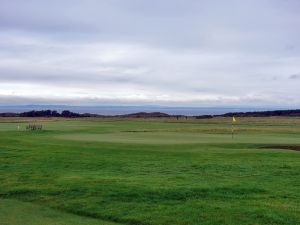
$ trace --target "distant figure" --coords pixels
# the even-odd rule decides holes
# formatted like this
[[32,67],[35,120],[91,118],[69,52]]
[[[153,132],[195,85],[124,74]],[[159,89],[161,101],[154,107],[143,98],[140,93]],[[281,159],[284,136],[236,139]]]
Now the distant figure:
[[20,129],[20,125],[19,124],[17,128],[18,128],[19,131]]

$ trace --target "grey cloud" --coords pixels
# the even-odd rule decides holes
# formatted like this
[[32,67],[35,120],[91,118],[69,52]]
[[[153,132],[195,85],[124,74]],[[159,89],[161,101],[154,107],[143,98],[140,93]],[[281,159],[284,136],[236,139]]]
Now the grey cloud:
[[[126,1],[120,0],[103,1],[59,0],[48,1],[44,0],[0,0],[0,94],[16,93],[12,97],[27,100],[33,98],[30,94],[30,86],[38,86],[58,95],[69,95],[69,99],[76,99],[82,93],[82,99],[97,99],[97,101],[152,102],[171,102],[196,104],[205,102],[209,104],[239,104],[270,103],[278,104],[282,101],[298,104],[292,100],[299,97],[297,80],[300,67],[300,33],[296,27],[300,27],[300,2],[295,0],[264,0],[246,1],[232,0],[228,1],[170,0],[161,1],[131,0]],[[52,98],[47,91],[41,101]],[[287,78],[285,74],[293,74]]]
[[67,40],[108,40],[138,42],[176,48],[207,48],[211,50],[216,47],[229,49],[235,47],[251,51],[276,51],[278,44],[283,48],[288,44],[299,45],[299,33],[294,29],[299,23],[300,16],[293,8],[300,8],[296,1],[290,1],[290,4],[284,4],[280,1],[263,0],[259,1],[242,1],[232,0],[225,3],[221,1],[197,1],[193,0],[187,1],[180,0],[154,1],[137,1],[133,0],[125,1],[95,1],[91,0],[85,1],[47,1],[33,0],[29,1],[15,0],[1,0],[0,16],[0,24],[3,29],[18,29]]
[[291,79],[300,79],[300,73],[298,74],[294,74],[289,77]]
[[134,78],[127,76],[126,77],[118,75],[108,74],[110,75],[104,74],[100,74],[82,73],[78,74],[74,73],[70,74],[58,72],[54,73],[44,72],[41,71],[40,73],[21,70],[16,70],[18,69],[13,70],[3,69],[0,68],[1,73],[0,82],[14,82],[31,83],[35,83],[50,84],[62,86],[69,85],[76,85],[76,84],[80,86],[84,85],[88,85],[90,86],[94,84],[99,86],[99,83],[115,83],[122,82],[120,83],[134,82]]

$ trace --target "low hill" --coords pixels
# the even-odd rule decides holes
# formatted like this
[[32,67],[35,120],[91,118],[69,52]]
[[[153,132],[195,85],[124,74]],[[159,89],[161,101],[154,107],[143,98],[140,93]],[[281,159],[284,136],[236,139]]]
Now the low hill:
[[151,113],[143,112],[139,112],[137,113],[127,114],[123,115],[119,115],[119,117],[132,118],[149,118],[166,117],[170,117],[171,115],[165,113],[157,112],[149,112]]

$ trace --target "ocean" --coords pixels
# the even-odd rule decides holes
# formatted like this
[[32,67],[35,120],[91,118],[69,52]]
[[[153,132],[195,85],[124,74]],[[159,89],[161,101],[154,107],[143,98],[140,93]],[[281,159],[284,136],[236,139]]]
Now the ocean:
[[107,105],[99,106],[80,106],[58,105],[13,105],[9,106],[0,106],[0,113],[7,112],[12,112],[17,113],[29,111],[34,110],[55,110],[59,112],[66,110],[79,113],[90,113],[102,115],[120,115],[141,112],[159,112],[166,113],[172,115],[185,115],[189,116],[202,115],[218,115],[230,112],[239,112],[262,111],[268,110],[287,109],[285,108],[272,107],[267,108],[257,107],[198,107],[180,107],[158,106],[122,106],[124,105],[117,106],[115,105],[111,106]]

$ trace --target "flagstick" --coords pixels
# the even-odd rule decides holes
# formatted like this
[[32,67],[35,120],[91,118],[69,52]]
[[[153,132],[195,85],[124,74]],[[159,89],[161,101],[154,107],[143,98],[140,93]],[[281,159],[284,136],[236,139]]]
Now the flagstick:
[[232,122],[232,130],[231,128],[232,134],[232,140],[234,137],[234,124]]

